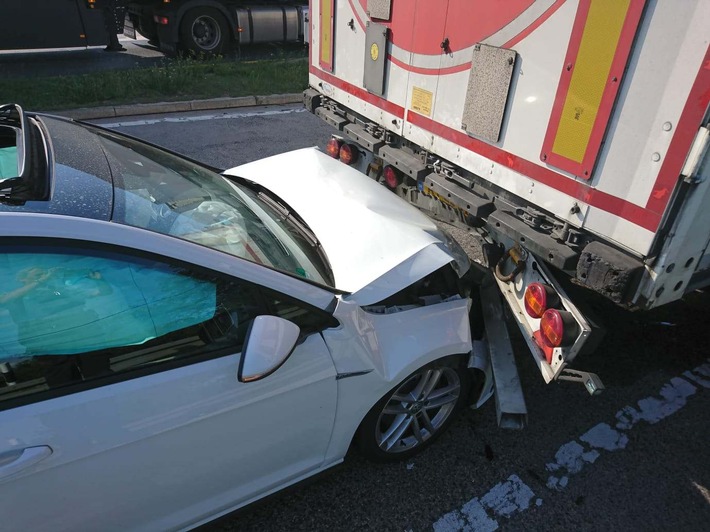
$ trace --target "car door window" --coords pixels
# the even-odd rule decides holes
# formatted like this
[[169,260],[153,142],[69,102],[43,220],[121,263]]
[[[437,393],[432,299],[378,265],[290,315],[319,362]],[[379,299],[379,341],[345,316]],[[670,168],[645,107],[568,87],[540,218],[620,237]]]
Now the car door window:
[[253,286],[187,265],[116,252],[99,252],[82,249],[53,248],[6,248],[0,256],[0,371],[0,408],[6,407],[4,399],[25,398],[39,392],[62,390],[66,393],[89,386],[109,382],[212,357],[239,352],[253,317],[267,312],[257,289]]

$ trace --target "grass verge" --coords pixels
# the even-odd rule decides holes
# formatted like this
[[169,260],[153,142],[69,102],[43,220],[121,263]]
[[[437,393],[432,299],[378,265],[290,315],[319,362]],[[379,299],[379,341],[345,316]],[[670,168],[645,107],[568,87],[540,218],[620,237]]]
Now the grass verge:
[[118,71],[107,71],[81,75],[25,79],[0,79],[0,103],[18,103],[25,109],[49,111],[81,107],[183,100],[301,92],[308,84],[308,63],[307,58],[266,60],[239,62],[217,58],[203,60],[188,58],[166,59],[157,66]]

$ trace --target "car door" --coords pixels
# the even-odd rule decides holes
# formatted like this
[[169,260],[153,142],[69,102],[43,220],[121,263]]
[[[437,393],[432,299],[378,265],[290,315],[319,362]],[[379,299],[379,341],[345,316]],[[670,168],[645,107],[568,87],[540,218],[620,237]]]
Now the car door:
[[[0,515],[7,530],[166,530],[198,523],[316,471],[322,465],[334,422],[336,399],[335,368],[319,331],[334,324],[331,315],[276,290],[176,259],[99,243],[23,239],[21,243],[0,241],[0,396]],[[237,381],[240,352],[253,317],[265,313],[279,315],[301,326],[301,340],[283,366],[260,381],[245,383]],[[223,269],[231,269],[228,259],[220,258]],[[180,243],[192,251],[199,245]]]

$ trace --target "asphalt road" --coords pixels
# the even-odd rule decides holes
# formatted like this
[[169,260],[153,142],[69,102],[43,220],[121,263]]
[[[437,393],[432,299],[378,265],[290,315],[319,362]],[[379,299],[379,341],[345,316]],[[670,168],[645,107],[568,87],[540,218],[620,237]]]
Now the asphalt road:
[[[316,531],[325,530],[459,531],[526,530],[710,531],[710,337],[710,296],[695,292],[682,301],[648,313],[631,314],[582,294],[609,329],[597,352],[579,358],[577,367],[599,373],[607,388],[601,396],[590,397],[578,383],[544,384],[519,334],[512,332],[529,412],[529,426],[521,432],[498,429],[492,400],[480,410],[467,410],[436,444],[411,461],[391,464],[371,464],[355,454],[329,474],[206,526],[206,530]],[[224,113],[198,113],[100,121],[126,133],[154,142],[215,166],[228,167],[287,150],[314,145],[323,146],[332,130],[318,119],[295,106],[279,108],[253,108]],[[473,240],[457,233],[471,254],[475,252]]]

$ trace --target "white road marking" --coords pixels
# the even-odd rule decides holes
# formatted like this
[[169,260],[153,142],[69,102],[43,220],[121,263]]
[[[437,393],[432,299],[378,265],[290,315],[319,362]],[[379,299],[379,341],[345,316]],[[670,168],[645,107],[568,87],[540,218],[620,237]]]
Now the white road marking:
[[[531,502],[535,495],[529,487],[516,475],[511,475],[506,481],[498,484],[480,498],[474,498],[462,506],[460,510],[455,510],[446,514],[433,524],[433,529],[437,532],[466,531],[485,532],[492,532],[498,529],[498,522],[488,514],[487,509],[495,516],[509,517],[517,512],[521,512],[529,508]],[[540,506],[543,502],[538,498],[535,505]]]
[[617,428],[624,430],[628,430],[641,420],[654,424],[660,421],[666,417],[676,412],[686,404],[688,397],[696,393],[697,388],[684,379],[678,378],[674,378],[662,388],[660,392],[662,399],[655,397],[650,397],[643,399],[638,402],[638,408],[626,406],[615,415],[618,420]]
[[[566,443],[559,448],[555,455],[555,461],[546,465],[547,470],[552,473],[547,481],[547,488],[562,490],[568,485],[570,476],[578,473],[587,465],[595,462],[605,452],[612,452],[625,449],[630,441],[625,432],[632,429],[639,421],[655,424],[676,412],[686,405],[688,398],[697,393],[700,388],[710,388],[710,359],[704,364],[682,374],[685,379],[676,377],[662,387],[659,393],[661,397],[651,396],[638,401],[636,407],[626,406],[617,412],[615,428],[606,423],[600,423],[590,429],[575,440]],[[506,481],[498,484],[482,496],[471,499],[460,508],[446,513],[433,524],[434,532],[492,532],[500,528],[496,517],[508,517],[528,509],[536,494],[516,475],[511,475]],[[708,489],[694,482],[695,487],[706,498],[710,497]],[[536,506],[543,505],[543,499],[538,497],[535,501]]]
[[439,532],[461,531],[492,532],[498,529],[499,526],[496,520],[490,518],[478,499],[474,498],[462,506],[461,510],[455,510],[446,514],[433,524],[434,531]]
[[588,443],[591,447],[611,451],[625,448],[629,441],[627,436],[615,430],[605,423],[601,423],[591,429],[586,433],[580,437],[581,441]]
[[684,372],[683,376],[695,382],[701,386],[705,388],[710,388],[710,379],[706,379],[702,377],[710,377],[710,364],[706,364],[697,368],[691,372],[691,371]]
[[167,117],[152,119],[125,121],[110,123],[104,123],[99,125],[108,128],[116,128],[140,126],[151,125],[161,123],[177,123],[194,122],[212,120],[237,119],[264,116],[280,115],[305,112],[307,110],[302,107],[295,107],[291,109],[287,108],[283,109],[247,112],[227,112],[205,115],[182,117]]
[[497,485],[481,498],[481,504],[490,510],[496,515],[508,517],[517,512],[525,510],[530,507],[530,502],[535,496],[531,489],[516,475],[511,475],[506,482]]

